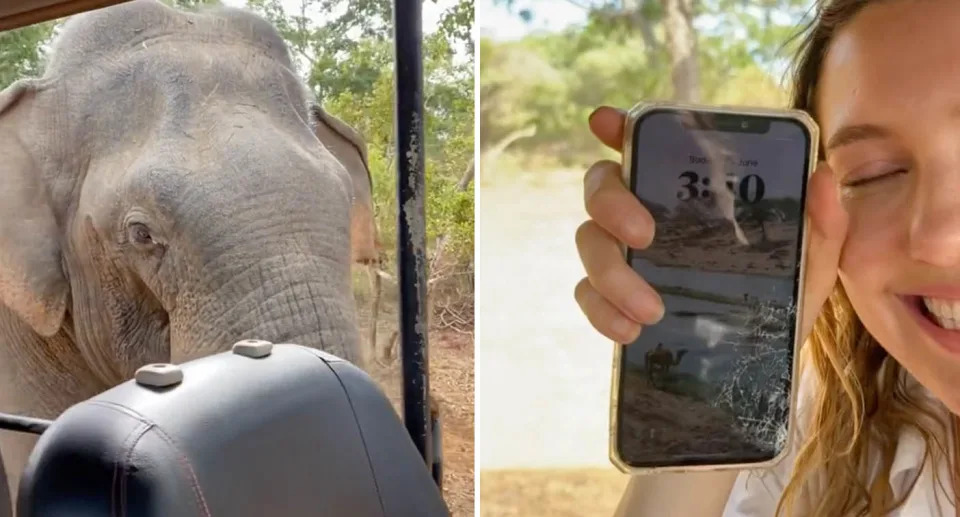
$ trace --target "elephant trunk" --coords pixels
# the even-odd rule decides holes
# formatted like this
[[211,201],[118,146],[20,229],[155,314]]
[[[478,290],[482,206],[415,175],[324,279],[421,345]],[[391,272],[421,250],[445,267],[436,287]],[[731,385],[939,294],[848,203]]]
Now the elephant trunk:
[[228,269],[235,272],[198,302],[177,310],[171,321],[171,360],[176,363],[227,350],[235,342],[244,339],[260,339],[278,343],[293,343],[320,349],[363,367],[364,357],[360,355],[353,300],[350,291],[348,267],[333,261],[298,253],[285,253],[263,258],[239,267],[235,260]]

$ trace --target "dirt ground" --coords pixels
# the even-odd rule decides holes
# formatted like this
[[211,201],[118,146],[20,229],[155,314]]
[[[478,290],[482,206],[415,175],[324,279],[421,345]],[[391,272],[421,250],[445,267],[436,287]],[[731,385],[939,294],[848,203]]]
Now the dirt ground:
[[574,286],[583,273],[574,243],[575,228],[585,219],[582,194],[582,171],[560,171],[550,174],[531,175],[514,181],[480,182],[478,198],[476,268],[477,371],[480,376],[477,398],[477,468],[480,480],[480,515],[486,517],[602,517],[612,515],[628,479],[614,469],[607,459],[610,387],[613,344],[592,329],[573,299]]
[[627,484],[628,477],[616,471],[602,468],[589,469],[551,469],[484,471],[480,476],[480,517],[486,517],[607,517],[612,515]]
[[741,227],[750,245],[744,246],[736,238],[732,224],[721,222],[718,228],[704,229],[699,226],[691,226],[689,222],[679,222],[669,220],[658,223],[653,245],[637,254],[656,265],[673,266],[681,262],[705,271],[782,276],[793,274],[797,244],[795,238],[799,225],[795,222],[766,222],[762,230],[754,224]]
[[762,451],[753,446],[737,432],[733,414],[692,398],[656,389],[649,386],[641,371],[631,369],[625,382],[629,388],[624,395],[625,418],[623,424],[623,439],[622,448],[624,457],[649,459],[677,453],[695,455],[713,455],[733,452],[740,457],[761,455]]

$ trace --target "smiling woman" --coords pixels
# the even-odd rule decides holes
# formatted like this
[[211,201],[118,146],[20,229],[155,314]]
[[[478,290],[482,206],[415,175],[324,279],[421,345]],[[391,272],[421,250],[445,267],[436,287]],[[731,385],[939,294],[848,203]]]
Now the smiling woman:
[[[956,515],[958,482],[957,416],[960,410],[956,379],[960,370],[960,203],[960,122],[957,118],[960,86],[956,49],[960,46],[960,4],[949,2],[837,0],[822,2],[797,55],[792,105],[813,115],[820,127],[823,143],[822,161],[810,181],[807,211],[812,227],[804,306],[802,375],[797,413],[801,424],[796,449],[776,467],[758,472],[742,472],[736,480],[726,473],[634,479],[620,507],[623,516],[658,509],[682,514],[739,516]],[[620,264],[615,247],[607,253],[585,242],[635,242],[624,229],[634,220],[650,221],[646,208],[620,193],[619,168],[601,161],[591,169],[586,209],[594,218],[583,226],[578,242],[589,274],[578,287],[577,300],[596,328],[610,336],[618,324],[636,334],[656,321],[642,320],[622,309],[634,294],[627,286],[642,282],[632,270],[609,271]],[[590,127],[603,142],[616,147],[623,114],[605,107],[591,117]],[[680,508],[677,501],[664,502],[663,493],[696,485],[717,495]],[[617,207],[598,204],[617,195]],[[652,310],[659,302],[637,300]]]

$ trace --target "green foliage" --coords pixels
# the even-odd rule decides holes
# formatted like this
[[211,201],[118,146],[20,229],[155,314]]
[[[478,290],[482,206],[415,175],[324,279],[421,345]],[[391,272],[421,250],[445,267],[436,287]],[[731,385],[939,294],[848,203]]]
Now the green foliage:
[[[394,114],[395,92],[392,4],[389,0],[303,0],[300,13],[287,13],[278,0],[248,0],[248,6],[273,22],[288,42],[308,85],[328,111],[355,127],[366,139],[374,185],[373,197],[379,234],[389,260],[393,257],[396,240],[396,150]],[[459,190],[457,184],[473,159],[474,135],[473,59],[470,32],[473,21],[473,4],[471,0],[461,0],[442,13],[438,28],[426,27],[423,45],[427,215],[427,242],[432,247],[440,236],[446,236],[444,254],[461,267],[472,269],[473,243],[473,188]],[[306,16],[314,12],[327,13],[325,23],[317,24]]]
[[51,21],[0,33],[0,90],[5,88],[21,77],[41,76],[45,55],[43,46],[49,39],[53,32],[56,22]]
[[[663,2],[659,0],[580,0],[573,2],[586,8],[586,23],[553,33],[533,33],[518,41],[499,42],[486,39],[480,40],[480,131],[483,150],[490,149],[512,132],[533,124],[538,129],[535,136],[517,141],[510,149],[519,159],[503,156],[497,165],[512,164],[530,170],[546,164],[551,167],[582,167],[609,153],[589,132],[586,119],[599,104],[627,108],[642,100],[669,99],[672,91],[669,51],[665,35]],[[791,39],[809,15],[808,0],[693,0],[701,102],[715,104],[767,106],[785,106],[788,97],[782,81],[785,63],[795,49],[796,41]],[[536,19],[536,9],[549,9],[549,2],[530,0],[496,0],[527,21]]]

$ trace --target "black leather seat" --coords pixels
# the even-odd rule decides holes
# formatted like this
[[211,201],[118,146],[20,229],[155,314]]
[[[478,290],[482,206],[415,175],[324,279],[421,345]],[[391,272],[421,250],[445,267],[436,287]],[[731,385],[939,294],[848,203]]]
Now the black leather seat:
[[11,499],[8,490],[8,482],[4,468],[2,456],[2,451],[0,451],[0,517],[12,517],[12,510]]
[[150,388],[130,381],[67,410],[39,440],[23,476],[17,504],[18,517],[186,517],[199,516],[260,517],[328,516],[359,517],[428,517],[449,515],[439,490],[392,406],[372,380],[355,366],[318,351],[295,345],[274,345],[271,356],[254,358],[227,352],[181,365],[183,383],[165,388]]

